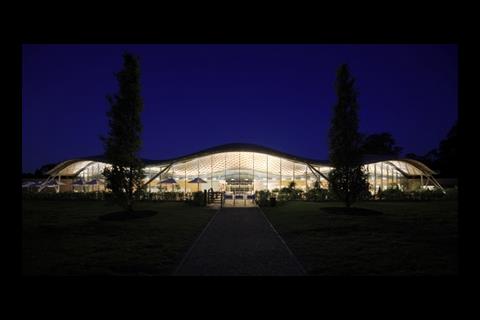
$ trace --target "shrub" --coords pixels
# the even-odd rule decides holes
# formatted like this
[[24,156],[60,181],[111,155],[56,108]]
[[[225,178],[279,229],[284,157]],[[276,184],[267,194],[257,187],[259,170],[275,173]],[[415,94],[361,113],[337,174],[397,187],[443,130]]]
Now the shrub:
[[292,193],[292,200],[300,200],[304,199],[304,191],[301,189],[294,189]]
[[179,196],[180,195],[176,192],[171,191],[169,192],[162,192],[158,195],[160,195],[159,199],[161,200],[168,201],[177,201]]
[[266,190],[259,190],[261,191],[256,191],[256,196],[255,196],[257,203],[260,207],[266,207],[270,205],[270,199],[271,195],[270,191]]
[[326,197],[326,200],[331,201],[340,201],[340,199],[335,192],[334,192],[330,189],[328,189]]
[[287,201],[291,200],[291,190],[288,188],[283,188],[281,189],[280,189],[277,196],[277,200],[281,202]]
[[[304,198],[303,193],[305,192],[301,189],[295,189],[288,187],[289,188],[284,187],[278,191],[277,200],[282,201],[300,200]],[[293,182],[289,184],[292,185]]]
[[445,190],[446,192],[445,196],[444,197],[445,200],[457,200],[458,198],[458,188],[454,187],[456,188],[449,188]]
[[324,201],[327,199],[327,195],[328,191],[327,189],[317,188],[316,188],[308,190],[305,194],[305,199],[308,201],[313,201],[317,202]]
[[383,200],[403,200],[407,199],[407,197],[405,193],[397,187],[393,187],[382,191],[379,196],[380,199]]
[[204,192],[200,191],[198,191],[193,193],[193,198],[189,200],[187,200],[187,203],[194,206],[203,206],[205,205],[204,196]]
[[63,192],[59,193],[51,192],[39,192],[33,191],[35,192],[23,192],[22,195],[23,199],[28,200],[103,200],[110,195],[110,193],[104,192],[90,192],[86,193],[74,192]]
[[446,195],[441,191],[443,190],[436,189],[434,190],[418,190],[411,192],[411,196],[410,194],[412,200],[417,200],[426,201],[444,199]]
[[359,193],[358,200],[365,201],[372,200],[374,197],[371,192],[367,189]]

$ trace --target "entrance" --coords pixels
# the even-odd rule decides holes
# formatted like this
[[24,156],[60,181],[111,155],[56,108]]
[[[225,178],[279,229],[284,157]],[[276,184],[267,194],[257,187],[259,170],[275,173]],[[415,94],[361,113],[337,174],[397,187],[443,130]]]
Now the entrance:
[[244,180],[230,178],[226,182],[226,191],[227,193],[240,194],[249,194],[247,195],[253,194],[253,180],[251,179],[242,179]]
[[228,207],[232,206],[236,207],[241,206],[241,207],[250,206],[254,206],[255,204],[253,195],[254,193],[253,179],[246,178],[242,179],[231,178],[226,181],[225,202],[225,206]]

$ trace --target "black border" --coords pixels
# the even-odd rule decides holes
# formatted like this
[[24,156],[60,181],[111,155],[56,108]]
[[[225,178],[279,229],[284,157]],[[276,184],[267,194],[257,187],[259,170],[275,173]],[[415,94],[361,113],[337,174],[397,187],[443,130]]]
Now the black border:
[[[425,28],[420,28],[405,16],[403,25],[395,21],[393,26],[375,22],[365,27],[355,21],[342,28],[339,24],[319,23],[315,22],[303,24],[298,28],[293,26],[297,21],[289,19],[283,25],[271,25],[266,28],[248,25],[248,16],[242,22],[228,29],[220,23],[210,27],[199,27],[194,23],[182,27],[179,21],[170,25],[155,24],[147,26],[141,24],[136,28],[116,28],[116,24],[102,29],[85,22],[66,27],[60,22],[32,24],[15,36],[10,35],[11,43],[9,50],[12,75],[9,79],[9,92],[14,93],[12,107],[16,121],[4,121],[4,129],[11,125],[4,134],[4,140],[11,144],[3,150],[14,150],[19,159],[8,157],[8,181],[21,181],[21,165],[21,43],[385,43],[459,43],[459,85],[459,134],[463,142],[469,137],[466,124],[470,118],[466,106],[475,101],[468,98],[472,84],[468,79],[468,71],[470,63],[466,61],[471,46],[467,43],[465,33],[457,28],[451,28],[452,24],[440,26],[425,20]],[[219,297],[234,297],[223,293],[240,293],[248,301],[266,301],[270,296],[289,298],[285,303],[296,301],[295,296],[302,297],[320,314],[321,296],[328,296],[348,309],[350,302],[341,303],[349,299],[368,299],[372,293],[377,299],[381,295],[386,300],[401,298],[400,303],[416,301],[413,305],[432,299],[436,301],[436,310],[445,308],[438,303],[448,302],[450,306],[462,289],[458,287],[469,271],[469,257],[477,251],[464,246],[470,242],[468,228],[472,227],[470,220],[477,210],[468,210],[465,200],[476,198],[469,193],[467,185],[472,176],[468,168],[476,167],[471,156],[463,167],[459,178],[461,194],[459,199],[460,249],[460,273],[458,277],[357,278],[261,278],[211,278],[207,279],[185,278],[126,279],[58,278],[22,278],[21,292],[35,299],[52,294],[56,297],[76,293],[74,300],[88,291],[90,298],[106,299],[109,294],[120,298],[124,293],[127,300],[138,293],[156,292],[159,298],[165,295],[182,300],[186,297],[196,300],[203,296],[209,303],[203,307],[215,308]],[[5,222],[9,239],[21,239],[21,217],[18,210],[12,208],[8,217],[13,222]],[[14,267],[8,274],[17,274],[21,269],[21,262],[18,269],[15,262],[21,260],[20,246],[11,245],[13,256],[20,257],[9,260]],[[15,199],[21,199],[21,189],[7,185],[8,191],[15,190]],[[458,147],[464,155],[471,148],[471,143]],[[380,300],[370,301],[375,309],[379,308]],[[319,20],[330,13],[319,10]],[[17,138],[11,139],[11,132],[18,133]],[[332,12],[337,17],[343,12]],[[277,309],[282,300],[275,302]],[[260,289],[254,289],[251,285],[255,285]],[[386,314],[396,313],[397,309]],[[243,295],[248,293],[248,299]]]

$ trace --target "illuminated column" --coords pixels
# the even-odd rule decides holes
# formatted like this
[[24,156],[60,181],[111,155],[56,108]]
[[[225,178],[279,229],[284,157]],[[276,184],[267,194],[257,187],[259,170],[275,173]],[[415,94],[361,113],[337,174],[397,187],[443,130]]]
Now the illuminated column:
[[292,174],[293,178],[293,182],[295,183],[295,162],[293,162],[293,176]]
[[282,160],[280,157],[280,190],[282,187]]
[[388,164],[385,164],[385,170],[387,173],[387,189],[389,185],[390,175],[390,169]]
[[184,177],[184,197],[186,197],[186,193],[187,173],[186,174],[187,170],[187,162],[185,162]]
[[370,164],[368,165],[369,169],[370,186],[373,190],[375,193],[375,191],[374,174],[372,168]]
[[394,168],[392,168],[392,184],[395,185],[396,183],[396,169]]
[[268,155],[266,155],[267,160],[266,161],[266,169],[267,173],[266,171],[267,183],[267,190],[269,190],[268,185],[268,181],[269,183],[268,178],[268,170],[269,172],[268,163]]
[[305,191],[308,191],[307,175],[307,166],[305,166]]
[[391,179],[390,177],[391,182],[390,180],[391,184],[390,184],[392,187],[395,181],[394,180],[394,170],[393,166],[390,165],[390,171]]
[[[201,178],[199,176],[199,158],[197,158],[197,178]],[[200,191],[199,187],[199,183],[197,179],[198,184],[197,182],[197,192]]]
[[392,180],[393,178],[393,184],[396,185],[397,183],[397,169],[393,167],[392,169],[393,171],[393,175]]
[[255,177],[254,172],[255,164],[255,160],[254,153],[252,153],[252,164],[253,162],[252,171],[252,180],[253,188],[253,192],[255,192]]
[[368,182],[370,185],[370,190],[375,189],[375,187],[372,188],[373,184],[372,183],[372,175],[370,171],[370,166],[371,165],[367,164],[365,166],[367,169],[368,178]]
[[383,162],[380,163],[381,168],[380,166],[381,174],[381,189],[383,192],[383,182],[384,178],[383,180],[384,176],[383,167]]
[[370,173],[370,168],[368,164],[366,165],[365,166],[368,177],[369,187],[369,189],[372,189],[372,175]]
[[211,164],[210,179],[210,189],[213,189],[213,155],[210,155]]
[[393,174],[392,169],[390,165],[387,165],[388,171],[388,186],[390,187],[393,182]]
[[[97,179],[101,178],[100,177],[100,165],[101,164],[97,163]],[[97,191],[99,191],[100,185],[98,180]],[[150,189],[150,184],[149,187]]]
[[[318,174],[318,182],[320,189],[321,187],[321,176],[322,175]],[[317,169],[320,171],[320,168]],[[315,174],[314,174],[315,176],[317,175]],[[312,172],[313,174],[313,171]]]
[[388,165],[387,164],[388,170],[388,176],[389,180],[388,182],[388,186],[391,187],[393,183],[393,175],[392,166]]
[[376,162],[374,165],[374,194],[377,194],[378,189],[376,187],[377,180],[376,169],[377,165],[376,167]]

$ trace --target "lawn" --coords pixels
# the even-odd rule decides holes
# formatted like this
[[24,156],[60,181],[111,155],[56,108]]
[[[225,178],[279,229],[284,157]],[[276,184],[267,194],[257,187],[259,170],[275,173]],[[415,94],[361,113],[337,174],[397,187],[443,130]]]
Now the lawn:
[[356,203],[356,207],[379,211],[384,214],[362,216],[342,215],[325,212],[322,208],[343,206],[339,203],[288,202],[281,206],[263,209],[268,218],[303,265],[309,275],[458,275],[458,206],[456,201],[432,201],[430,202],[368,202]]
[[99,201],[60,201],[24,200],[22,212],[22,266],[24,275],[171,275],[186,252],[214,214],[215,210],[205,208],[188,206],[182,203],[167,202],[163,203],[137,203],[138,210],[153,210],[159,213],[150,217],[125,221],[100,221],[98,217],[121,209]]

